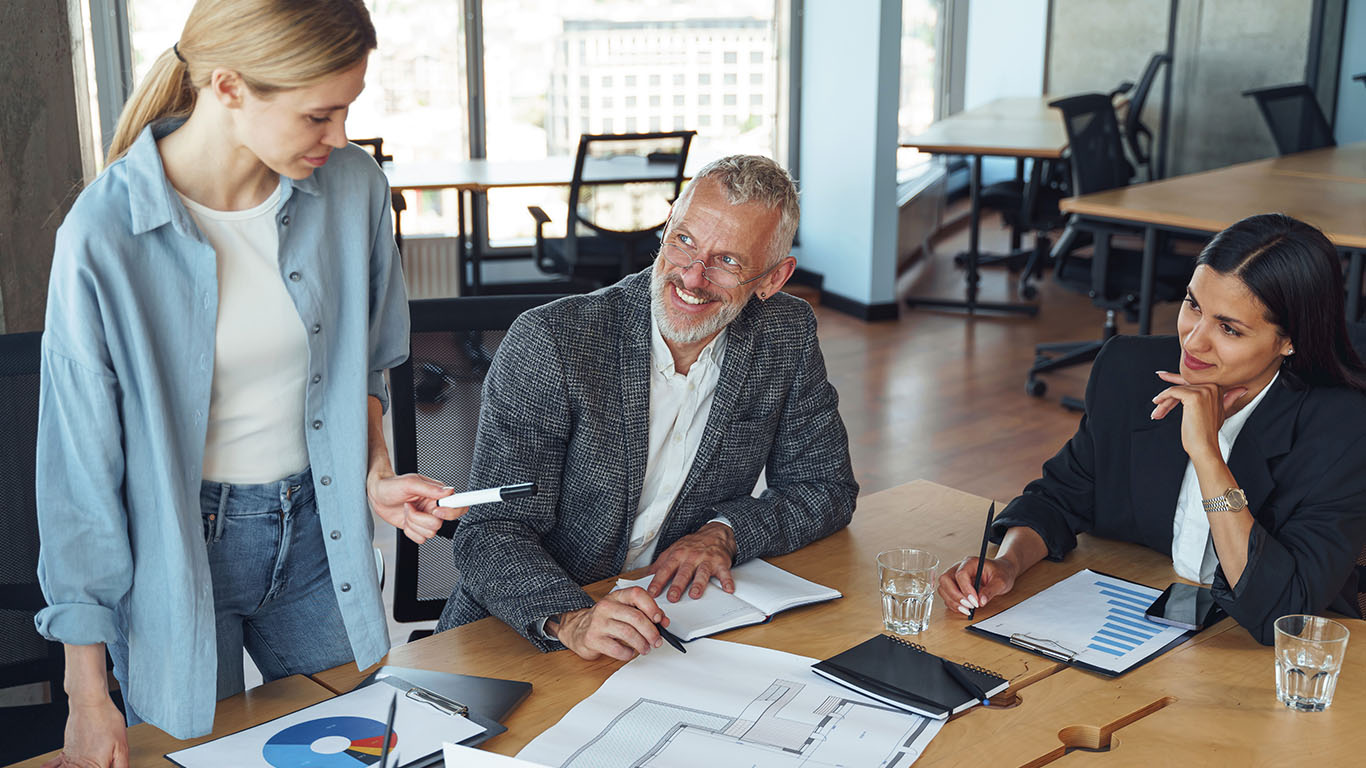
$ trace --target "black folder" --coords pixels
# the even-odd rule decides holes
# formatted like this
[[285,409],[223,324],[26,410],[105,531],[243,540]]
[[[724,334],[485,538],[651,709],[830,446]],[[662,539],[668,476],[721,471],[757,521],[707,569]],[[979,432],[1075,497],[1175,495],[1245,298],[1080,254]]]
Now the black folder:
[[[944,668],[946,661],[917,644],[886,635],[878,635],[831,658],[812,665],[813,671],[835,682],[892,705],[933,719],[942,719],[978,703],[977,699],[963,688]],[[1009,686],[1005,678],[984,668],[967,664],[956,664],[989,697]]]

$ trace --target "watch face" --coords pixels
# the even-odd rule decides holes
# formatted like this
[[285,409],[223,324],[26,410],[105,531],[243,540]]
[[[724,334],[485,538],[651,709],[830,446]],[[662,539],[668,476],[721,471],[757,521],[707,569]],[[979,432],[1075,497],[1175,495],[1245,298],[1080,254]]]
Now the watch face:
[[1241,510],[1247,506],[1247,502],[1245,492],[1240,488],[1236,488],[1228,490],[1225,495],[1233,511]]

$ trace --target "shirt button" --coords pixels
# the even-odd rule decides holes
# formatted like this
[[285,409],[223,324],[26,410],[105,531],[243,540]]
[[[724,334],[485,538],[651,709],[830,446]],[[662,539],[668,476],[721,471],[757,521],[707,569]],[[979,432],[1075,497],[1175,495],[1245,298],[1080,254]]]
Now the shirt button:
[[330,486],[331,482],[330,476],[323,476],[320,480],[321,485],[326,486]]
[[675,433],[673,440],[674,443],[678,444],[683,442],[683,435],[680,433]]
[[334,530],[329,533],[331,540],[339,540],[341,537],[341,532],[338,530]]
[[311,329],[313,334],[319,334],[321,330],[321,325],[315,323]]
[[211,304],[211,294],[205,293],[203,297],[203,307],[207,309]]
[[314,374],[311,379],[312,383],[316,384],[320,382],[322,378],[320,374]]
[[289,278],[291,281],[298,282],[301,280],[301,274],[296,271],[289,274]]
[[344,593],[349,592],[352,586],[348,583],[344,583],[340,586],[340,590]]
[[312,423],[312,428],[315,430],[320,430],[324,423],[320,420],[314,420]]
[[198,410],[195,410],[194,415],[194,422],[197,424],[202,420],[203,416],[202,411]]
[[290,216],[286,215],[282,217],[281,222],[283,226],[288,226],[290,223]]

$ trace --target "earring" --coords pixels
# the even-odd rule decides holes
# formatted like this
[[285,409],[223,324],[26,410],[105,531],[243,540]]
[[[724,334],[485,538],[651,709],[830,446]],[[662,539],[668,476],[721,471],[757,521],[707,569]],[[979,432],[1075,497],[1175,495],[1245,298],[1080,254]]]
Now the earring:
[[1286,356],[1289,356],[1295,354],[1295,349],[1294,351],[1293,347],[1287,350]]
[[766,292],[765,292],[760,291],[758,295],[761,300],[766,300],[767,296]]

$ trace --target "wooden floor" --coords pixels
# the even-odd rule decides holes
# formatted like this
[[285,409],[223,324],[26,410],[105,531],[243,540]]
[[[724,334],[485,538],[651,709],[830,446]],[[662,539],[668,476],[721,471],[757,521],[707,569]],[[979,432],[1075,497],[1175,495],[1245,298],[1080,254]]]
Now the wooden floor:
[[[829,377],[841,396],[840,410],[850,436],[853,466],[863,494],[923,478],[1005,502],[1014,497],[1076,429],[1079,417],[1058,405],[1059,394],[1083,395],[1089,365],[1047,376],[1048,392],[1042,400],[1025,393],[1026,372],[1033,361],[1035,342],[1098,339],[1105,315],[1086,299],[1044,279],[1038,283],[1040,312],[1036,318],[978,315],[902,308],[898,320],[868,323],[820,306],[815,291],[796,285],[787,290],[814,303]],[[899,295],[963,296],[963,272],[952,265],[952,255],[967,246],[965,227],[933,243],[935,254],[898,280]],[[1014,278],[1002,268],[984,270],[980,298],[1001,301],[1013,299]],[[983,223],[982,248],[1003,251],[1009,237],[997,219],[988,217]],[[376,517],[376,541],[392,573],[394,558],[394,530]],[[399,624],[389,620],[392,642],[403,643],[413,629],[432,627],[432,623]],[[1174,327],[1175,307],[1166,306],[1155,312],[1154,328],[1163,333]],[[385,614],[392,616],[392,579],[385,580]],[[907,520],[906,546],[914,543],[914,521]],[[1121,332],[1136,332],[1130,325]]]

